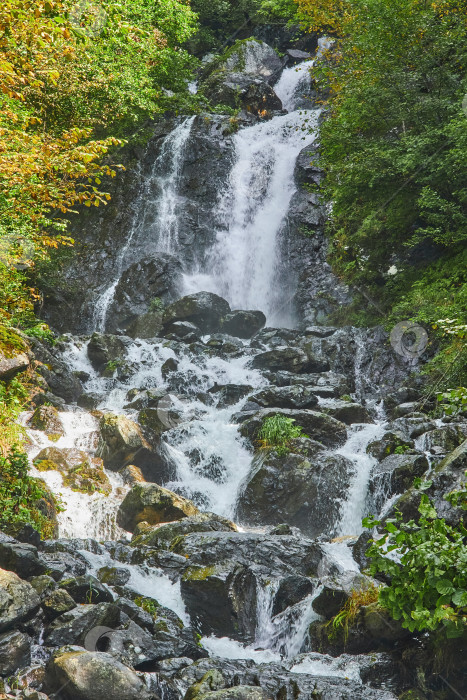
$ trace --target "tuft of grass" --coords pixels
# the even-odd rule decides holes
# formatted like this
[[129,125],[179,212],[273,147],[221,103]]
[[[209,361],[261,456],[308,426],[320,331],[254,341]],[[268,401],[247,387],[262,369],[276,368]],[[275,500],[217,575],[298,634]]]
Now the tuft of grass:
[[354,622],[361,607],[369,605],[378,601],[379,597],[380,588],[372,584],[368,588],[364,588],[352,591],[347,601],[344,606],[329,622],[327,626],[331,627],[328,637],[331,641],[343,634],[344,640],[344,644],[347,640],[350,626]]
[[295,438],[308,437],[300,426],[296,425],[295,419],[287,417],[281,414],[276,414],[265,418],[257,434],[257,438],[261,449],[269,450],[273,449],[281,456],[288,453],[290,441]]

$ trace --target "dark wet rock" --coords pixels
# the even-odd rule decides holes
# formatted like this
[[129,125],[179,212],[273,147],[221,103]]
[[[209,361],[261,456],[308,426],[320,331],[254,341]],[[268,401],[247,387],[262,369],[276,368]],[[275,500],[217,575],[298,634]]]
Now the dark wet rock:
[[142,628],[148,631],[152,634],[154,631],[154,620],[153,616],[133,601],[121,596],[114,601],[115,606],[130,619]]
[[190,566],[212,567],[219,563],[234,561],[256,569],[269,575],[288,575],[293,572],[306,576],[316,576],[317,571],[323,555],[321,548],[318,544],[298,535],[275,535],[271,536],[257,533],[212,532],[210,533],[194,533],[187,535],[174,544],[172,548],[175,553],[187,557]]
[[371,504],[370,511],[378,514],[388,499],[395,494],[402,493],[411,487],[413,484],[415,477],[420,477],[429,469],[429,464],[425,455],[419,454],[392,454],[384,459],[374,467],[370,475],[369,488],[369,493]]
[[381,439],[370,443],[366,448],[367,453],[379,460],[381,460],[390,455],[395,453],[398,448],[405,451],[414,448],[414,441],[406,438],[402,433],[394,432],[386,432]]
[[307,458],[302,455],[291,453],[285,456],[279,456],[274,452],[256,457],[245,488],[240,496],[237,508],[237,518],[242,522],[250,525],[287,523],[298,528],[307,536],[315,537],[321,534],[333,535],[340,516],[342,496],[347,492],[354,469],[353,463],[341,455],[330,455],[319,452],[313,457]]
[[457,448],[467,438],[467,423],[460,425],[448,425],[437,428],[426,433],[423,438],[423,448],[435,454],[446,454]]
[[6,676],[15,673],[18,669],[27,667],[30,662],[31,658],[31,641],[27,634],[14,630],[0,634],[0,676]]
[[376,581],[364,575],[350,571],[343,574],[321,579],[322,589],[313,601],[312,606],[315,611],[327,620],[335,616],[344,606],[350,597],[353,591],[367,590],[373,588],[377,588],[380,584]]
[[258,349],[263,351],[275,348],[281,348],[289,346],[293,346],[299,343],[302,334],[299,331],[291,329],[270,327],[265,327],[252,338],[250,345],[253,348]]
[[90,392],[88,393],[84,393],[78,398],[77,403],[78,406],[87,410],[92,411],[96,409],[102,399],[101,395],[94,392]]
[[38,609],[40,605],[40,598],[32,586],[25,581],[23,581],[13,572],[0,569],[0,631],[7,630],[33,615]]
[[314,57],[310,53],[296,49],[287,49],[286,54],[288,58],[288,63],[294,65],[311,59]]
[[125,409],[140,410],[150,408],[156,408],[163,397],[167,395],[167,391],[165,387],[163,388],[153,388],[145,390],[132,389],[127,394],[126,398],[128,402],[124,407]]
[[187,321],[176,321],[166,328],[164,333],[164,337],[174,340],[182,340],[185,342],[195,342],[200,340],[201,336],[201,331],[196,325]]
[[339,401],[335,400],[331,406],[323,406],[321,410],[348,425],[356,423],[373,423],[374,421],[366,408],[360,404],[349,401]]
[[219,408],[224,408],[228,406],[234,405],[246,396],[252,391],[252,387],[248,385],[239,385],[230,384],[226,385],[216,385],[209,390],[210,393],[216,396]]
[[313,593],[315,589],[315,585],[311,579],[302,576],[294,575],[290,575],[281,580],[279,587],[275,595],[272,611],[272,615],[274,616],[282,612],[288,607],[294,605],[302,600],[309,595]]
[[190,516],[181,521],[165,524],[155,527],[146,527],[143,532],[133,537],[132,541],[132,545],[137,546],[144,545],[163,549],[167,549],[175,538],[194,532],[225,531],[236,531],[236,525],[226,518],[217,515],[213,513],[199,513],[198,515]]
[[191,627],[184,627],[182,621],[170,610],[161,606],[157,611],[157,616],[154,622],[154,628],[153,637],[157,649],[158,661],[168,658],[181,657],[188,657],[194,660],[207,657],[208,653],[201,647],[196,631]]
[[75,448],[58,448],[52,447],[41,450],[34,460],[35,467],[40,471],[58,470],[62,475],[64,485],[75,491],[90,494],[98,491],[107,495],[111,492],[111,484],[104,471],[102,458],[90,457],[87,453]]
[[268,387],[250,396],[248,401],[252,401],[260,406],[266,408],[280,408],[307,409],[315,407],[318,403],[318,399],[314,393],[304,385],[295,385],[297,386],[274,387],[275,386]]
[[64,576],[73,577],[81,576],[86,573],[87,563],[83,555],[78,552],[71,553],[66,551],[56,551],[54,552],[48,551],[41,554],[41,560],[45,563],[46,569],[57,582]]
[[260,77],[267,80],[275,77],[282,70],[282,62],[277,53],[267,43],[250,38],[235,45],[227,51],[225,55],[215,61],[207,66],[207,72],[208,74],[214,70],[236,71]]
[[129,492],[121,504],[117,513],[117,523],[126,530],[133,531],[137,524],[142,521],[152,524],[170,522],[199,514],[198,510],[192,502],[174,493],[155,484],[136,484]]
[[95,577],[89,574],[70,579],[64,580],[60,582],[60,587],[68,592],[76,603],[84,604],[113,602],[113,597],[109,590]]
[[302,374],[298,375],[281,371],[276,373],[271,373],[267,375],[268,379],[278,386],[288,386],[303,385],[319,397],[326,398],[340,397],[349,393],[350,387],[348,379],[343,375],[332,372],[328,372],[317,374]]
[[249,568],[234,561],[212,566],[189,566],[183,574],[181,585],[182,596],[195,628],[203,635],[227,636],[238,640],[250,642],[254,640],[256,625],[256,594],[257,584],[255,576]]
[[13,538],[0,532],[0,567],[9,571],[13,571],[21,578],[40,575],[45,573],[47,568],[43,561],[39,558],[37,549],[35,546],[18,542]]
[[251,440],[255,439],[264,419],[270,416],[279,414],[295,420],[296,425],[300,426],[308,437],[319,442],[328,447],[336,447],[343,444],[346,440],[347,436],[347,431],[345,425],[339,421],[323,413],[311,410],[276,409],[263,409],[253,414],[251,418],[242,423],[240,430],[241,434]]
[[52,406],[43,405],[36,408],[28,423],[33,429],[40,430],[46,433],[49,440],[53,441],[57,441],[65,432],[63,424],[56,408]]
[[30,338],[28,341],[33,351],[35,359],[38,364],[36,370],[45,380],[52,394],[62,399],[68,403],[74,403],[84,391],[81,382],[77,376],[70,371],[67,365],[63,360],[56,357],[58,350],[52,347],[47,346],[35,338]]
[[324,372],[329,370],[329,362],[316,358],[312,354],[298,348],[288,347],[277,347],[276,349],[267,351],[259,354],[254,357],[251,364],[252,368],[257,369],[268,370],[274,372],[284,371],[295,373]]
[[215,71],[203,85],[203,90],[212,103],[225,105],[234,109],[241,109],[264,118],[270,112],[282,110],[282,103],[270,85],[266,81],[251,75],[238,72],[221,73]]
[[41,544],[41,537],[39,532],[30,524],[19,521],[17,522],[10,522],[2,527],[4,533],[23,543],[32,545],[39,548]]
[[56,582],[50,575],[45,574],[29,578],[29,582],[33,587],[42,600],[43,599],[48,596],[56,587]]
[[12,356],[7,356],[4,352],[0,351],[0,381],[8,381],[17,374],[28,369],[30,362],[28,355],[24,352],[17,353]]
[[163,311],[149,311],[139,316],[132,321],[125,330],[127,335],[132,338],[150,339],[160,337],[162,333],[163,327],[162,319]]
[[144,438],[141,430],[137,424],[125,416],[108,413],[103,415],[100,421],[100,436],[97,454],[103,461],[106,468],[117,471],[129,464],[134,464],[149,472],[152,466],[157,462],[157,458],[153,453],[149,444]]
[[42,602],[42,608],[48,621],[51,621],[63,614],[75,608],[77,604],[66,590],[62,589],[58,589],[51,592]]
[[[461,489],[465,479],[465,471],[467,467],[467,439],[438,464],[430,475],[431,486],[423,491],[433,503],[439,518],[444,518],[451,525],[456,526],[465,519],[465,512],[461,507],[452,505],[443,497],[452,491]],[[412,487],[395,502],[390,515],[397,509],[401,511],[404,520],[419,519],[418,507],[421,499],[421,492]]]
[[140,468],[133,465],[129,465],[123,469],[118,472],[122,477],[125,484],[132,486],[138,483],[142,483],[147,482]]
[[417,400],[416,402],[408,402],[400,404],[394,409],[393,414],[395,418],[403,417],[414,413],[418,411],[420,404]]
[[194,696],[194,700],[270,700],[270,695],[266,691],[254,686],[239,685],[231,688],[208,692],[199,694]]
[[237,355],[243,349],[243,345],[240,340],[232,336],[221,333],[217,333],[210,336],[209,339],[205,342],[206,348],[210,350],[209,354],[218,356],[233,355]]
[[240,338],[246,339],[250,338],[258,332],[266,323],[266,318],[263,312],[259,311],[239,310],[235,310],[223,317],[222,324],[222,332]]
[[126,355],[125,345],[119,336],[94,332],[88,344],[87,353],[90,361],[95,370],[103,374],[109,363],[113,363],[116,365],[123,362]]
[[154,668],[155,662],[158,658],[158,653],[157,646],[150,634],[130,619],[124,619],[119,629],[110,631],[102,635],[97,642],[97,651],[109,653],[127,666],[137,669],[143,669],[148,670]]
[[225,688],[225,681],[221,673],[217,669],[213,669],[204,674],[204,676],[196,683],[189,687],[185,695],[183,700],[195,700],[204,694],[208,692],[214,691]]
[[115,586],[123,586],[127,583],[131,576],[130,571],[126,568],[106,566],[100,568],[97,572],[97,576],[100,582],[106,585]]
[[[116,288],[114,297],[108,311],[109,321],[107,327],[111,332],[119,329],[125,331],[136,322],[141,321],[142,315],[151,312],[151,303],[159,299],[161,304],[170,304],[177,298],[182,280],[182,268],[180,260],[176,257],[168,254],[157,254],[136,262],[129,266],[121,276]],[[145,335],[145,337],[155,337],[160,329],[159,327],[154,335]],[[133,333],[137,330],[133,327]]]
[[110,654],[99,652],[92,652],[72,647],[62,649],[54,654],[47,667],[46,682],[45,686],[48,692],[59,691],[64,700],[102,700],[106,698],[121,698],[127,700],[149,700],[154,697],[147,690],[143,679],[127,666],[121,663]]
[[199,292],[183,297],[168,307],[164,312],[163,321],[166,328],[176,321],[187,321],[193,323],[204,333],[215,332],[220,329],[221,319],[230,312],[230,306],[226,301],[217,295],[209,292]]
[[[67,644],[75,644],[84,645],[87,636],[94,628],[103,627],[114,629],[117,627],[120,621],[120,612],[117,606],[107,603],[81,605],[59,616],[47,627],[45,635],[45,644],[49,646],[61,646]],[[100,635],[98,633],[93,641],[96,642]]]
[[[231,660],[211,658],[199,661],[180,670],[174,677],[177,683],[182,683],[184,688],[192,686],[201,681],[207,672],[217,671],[222,675],[224,684],[229,690],[244,685],[260,689],[266,692],[267,696],[276,700],[310,700],[315,697],[324,700],[394,700],[398,696],[385,689],[376,689],[344,677],[345,670],[341,670],[342,676],[320,676],[304,673],[296,673],[290,670],[294,665],[293,661],[285,661],[281,664],[276,663],[258,664],[250,660]],[[380,677],[384,679],[379,686],[396,686],[397,669],[389,657],[375,655],[368,663],[367,657],[346,657],[344,663],[356,659],[368,683],[373,681],[369,679]],[[200,695],[195,700],[200,700],[206,696]],[[303,659],[309,655],[301,655],[299,659]]]
[[424,414],[418,414],[418,416],[411,416],[397,419],[390,423],[391,430],[397,433],[402,433],[406,438],[415,439],[428,431],[433,431],[436,427],[436,422],[430,419]]

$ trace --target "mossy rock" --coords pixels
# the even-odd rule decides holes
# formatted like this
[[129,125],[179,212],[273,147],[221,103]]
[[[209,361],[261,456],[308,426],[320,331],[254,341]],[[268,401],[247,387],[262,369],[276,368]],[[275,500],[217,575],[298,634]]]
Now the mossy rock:
[[65,430],[57,409],[53,406],[43,405],[36,408],[32,416],[28,422],[33,429],[45,432],[50,441],[56,442],[65,434]]
[[34,466],[40,471],[57,470],[63,475],[63,485],[75,491],[90,495],[97,492],[109,495],[112,489],[111,485],[103,467],[103,461],[98,458],[91,458],[85,452],[72,448],[46,448],[37,455],[34,461]]

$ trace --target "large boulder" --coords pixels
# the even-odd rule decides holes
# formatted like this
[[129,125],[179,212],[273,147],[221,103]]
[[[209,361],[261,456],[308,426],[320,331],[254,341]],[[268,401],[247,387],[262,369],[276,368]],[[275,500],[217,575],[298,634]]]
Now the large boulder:
[[191,566],[184,572],[181,583],[181,591],[183,599],[195,627],[200,633],[207,636],[213,634],[220,637],[226,636],[248,642],[254,641],[256,625],[256,611],[257,607],[256,596],[257,585],[255,576],[249,568],[233,561],[213,566]]
[[320,372],[329,370],[329,364],[325,361],[317,360],[303,350],[297,348],[284,346],[267,351],[255,356],[251,364],[254,369],[268,370],[273,372],[284,371],[295,373]]
[[0,381],[8,381],[17,374],[28,369],[30,363],[27,353],[22,352],[9,356],[2,351],[0,351]]
[[239,71],[259,77],[268,80],[277,76],[282,68],[282,62],[276,51],[265,42],[252,39],[248,39],[237,43],[226,52],[225,56],[220,59],[221,65],[228,71]]
[[250,338],[262,328],[266,322],[266,317],[263,312],[259,311],[243,310],[235,310],[223,317],[222,326],[222,331],[232,336],[246,339]]
[[[449,525],[458,526],[459,522],[465,522],[465,512],[460,505],[454,506],[444,497],[453,491],[462,489],[465,481],[465,472],[467,468],[467,439],[436,466],[430,476],[431,485],[424,492],[433,502],[439,517],[446,519]],[[421,492],[412,487],[395,502],[393,509],[401,512],[405,520],[418,519],[419,515],[418,510],[421,498]]]
[[0,566],[8,571],[12,571],[22,578],[44,574],[47,568],[46,564],[39,558],[37,548],[33,545],[26,543],[22,543],[7,535],[0,533]]
[[104,652],[92,652],[74,647],[59,650],[48,663],[45,684],[48,692],[60,691],[60,696],[67,700],[104,700],[104,698],[121,698],[127,700],[149,700],[152,696],[148,692],[143,678],[109,654]]
[[[138,329],[143,330],[150,319],[146,315],[144,326],[141,320],[135,327],[135,322],[148,312],[156,311],[153,306],[156,299],[161,306],[169,304],[174,301],[181,286],[182,276],[182,265],[177,257],[167,254],[158,254],[149,258],[135,262],[123,272],[116,287],[114,297],[108,312],[107,330],[114,331],[118,329],[125,331],[131,327],[133,336]],[[153,326],[152,330],[148,329],[143,337],[154,337],[157,326]],[[151,331],[152,335],[145,335]]]
[[273,383],[280,387],[287,386],[303,385],[318,396],[324,398],[336,398],[349,393],[350,389],[348,378],[344,375],[331,372],[298,374],[282,371],[267,375]]
[[429,469],[429,464],[425,455],[419,454],[392,454],[384,459],[373,468],[370,476],[369,487],[369,500],[371,503],[370,512],[380,513],[382,508],[389,498],[395,494],[402,493],[408,489],[410,489],[413,484],[415,477],[420,477]]
[[120,621],[120,612],[116,606],[109,603],[99,603],[97,604],[83,604],[64,613],[54,619],[52,623],[48,625],[45,635],[45,643],[49,646],[61,646],[67,644],[78,644],[84,646],[86,642],[87,635],[96,627],[103,627],[114,629],[117,627]]
[[165,327],[169,327],[172,323],[180,321],[187,321],[193,323],[204,333],[217,332],[220,328],[222,318],[230,313],[230,307],[227,301],[215,294],[203,291],[183,297],[165,309],[163,317],[163,322]]
[[265,408],[280,408],[307,409],[315,407],[318,403],[318,399],[315,394],[307,387],[303,385],[297,385],[295,386],[288,386],[280,387],[270,386],[250,396],[249,400]]
[[63,476],[63,484],[75,491],[90,494],[98,492],[108,495],[111,491],[111,484],[103,468],[103,461],[99,458],[92,458],[86,453],[75,448],[61,448],[49,447],[40,451],[34,460],[34,466],[40,471],[58,470]]
[[54,442],[64,435],[65,430],[57,409],[53,406],[43,405],[45,406],[38,406],[27,423],[34,429],[45,432],[49,440]]
[[106,468],[116,471],[131,463],[141,467],[146,466],[155,460],[149,444],[144,438],[141,430],[135,422],[123,415],[108,413],[103,415],[100,421],[100,436],[97,454],[103,461]]
[[134,485],[121,504],[117,513],[117,522],[124,530],[133,531],[138,523],[145,522],[151,525],[170,522],[191,516],[196,516],[199,512],[195,505],[190,501],[156,484],[143,483]]
[[38,609],[40,605],[40,599],[34,588],[27,582],[22,580],[13,572],[0,569],[0,631],[8,630],[22,621],[32,616]]
[[28,635],[16,630],[0,634],[0,676],[7,676],[15,673],[18,669],[27,667],[31,660],[31,641]]
[[236,527],[234,523],[227,519],[212,513],[200,513],[197,515],[189,516],[182,520],[152,527],[145,527],[140,534],[133,537],[132,541],[132,545],[136,546],[145,545],[153,547],[157,549],[168,549],[172,541],[176,538],[194,532],[225,531],[236,531]]
[[323,552],[319,544],[297,534],[289,535],[267,535],[258,533],[238,532],[206,532],[189,534],[172,543],[172,551],[187,558],[191,566],[214,567],[228,561],[235,561],[262,573],[267,578],[271,576],[283,576],[295,573],[305,576],[315,576],[323,559]]
[[358,423],[374,423],[373,419],[366,408],[362,405],[356,402],[341,400],[334,400],[331,405],[322,408],[323,412],[328,414],[347,425]]
[[340,518],[342,500],[349,487],[354,470],[353,464],[342,455],[329,455],[320,450],[314,457],[306,457],[300,454],[291,453],[285,456],[279,456],[274,452],[258,455],[254,462],[251,474],[239,499],[237,510],[237,518],[242,522],[252,525],[275,525],[286,523],[298,527],[306,536],[315,537],[322,534],[333,535]]
[[105,372],[105,370],[109,363],[117,364],[123,361],[126,355],[125,345],[119,336],[94,332],[90,338],[87,349],[87,353],[90,361],[95,370],[101,373]]
[[322,578],[321,583],[321,590],[312,602],[312,606],[316,613],[328,620],[338,614],[338,613],[349,599],[354,591],[362,591],[378,587],[379,583],[372,579],[364,575],[351,571],[342,574]]
[[241,425],[240,431],[243,436],[247,437],[251,440],[255,440],[264,419],[279,414],[294,419],[296,425],[300,426],[308,437],[319,442],[328,447],[336,447],[344,444],[347,438],[347,431],[345,425],[339,421],[323,413],[311,410],[279,409],[263,409],[256,412]]

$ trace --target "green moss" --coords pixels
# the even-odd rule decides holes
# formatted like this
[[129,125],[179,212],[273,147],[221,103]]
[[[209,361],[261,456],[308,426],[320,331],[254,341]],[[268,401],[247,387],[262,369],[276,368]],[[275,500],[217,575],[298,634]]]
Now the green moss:
[[215,574],[216,570],[216,566],[202,567],[191,566],[186,569],[182,577],[182,581],[200,581],[205,580]]

